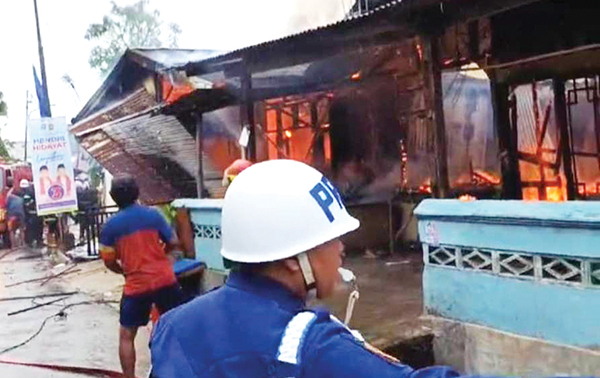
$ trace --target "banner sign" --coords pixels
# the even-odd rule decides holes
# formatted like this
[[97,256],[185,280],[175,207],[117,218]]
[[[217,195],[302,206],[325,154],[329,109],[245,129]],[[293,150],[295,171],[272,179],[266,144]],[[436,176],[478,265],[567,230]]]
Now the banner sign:
[[46,215],[73,211],[78,209],[68,132],[66,121],[64,117],[29,119],[30,141],[32,148],[32,165],[36,203],[38,215]]

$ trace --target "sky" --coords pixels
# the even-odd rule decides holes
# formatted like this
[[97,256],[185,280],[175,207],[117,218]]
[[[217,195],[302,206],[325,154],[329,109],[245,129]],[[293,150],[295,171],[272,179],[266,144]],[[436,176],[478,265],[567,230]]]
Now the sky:
[[[227,51],[271,40],[341,20],[355,0],[150,0],[150,8],[159,10],[164,23],[176,22],[183,29],[179,41],[179,48],[211,49]],[[103,15],[108,14],[111,8],[111,0],[37,0],[45,59],[49,93],[53,116],[64,116],[68,120],[74,117],[101,84],[102,79],[99,73],[89,67],[88,56],[95,43],[84,40],[84,35],[90,23],[101,23]],[[34,13],[33,0],[0,0],[7,3],[0,13],[0,89],[8,105],[9,117],[0,117],[0,137],[15,141],[21,141],[25,139],[26,107],[26,97],[29,90],[31,100],[29,107],[30,118],[39,118],[38,103],[33,79],[32,64],[39,71],[39,62]],[[73,79],[76,91],[61,79],[66,73]],[[136,2],[130,0],[115,0],[120,6]]]

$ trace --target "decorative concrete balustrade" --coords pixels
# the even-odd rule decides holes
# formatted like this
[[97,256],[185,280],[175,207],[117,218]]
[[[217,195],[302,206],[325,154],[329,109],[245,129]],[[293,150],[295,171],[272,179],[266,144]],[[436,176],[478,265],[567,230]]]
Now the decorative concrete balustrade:
[[221,215],[223,200],[217,199],[178,199],[171,204],[177,208],[184,208],[189,209],[192,226],[194,234],[194,243],[196,254],[196,259],[205,263],[208,269],[222,272],[226,271],[223,259],[220,253],[221,245]]
[[600,348],[600,203],[591,202],[537,203],[518,201],[482,201],[464,202],[452,200],[426,200],[415,210],[419,223],[419,233],[423,248],[425,266],[423,279],[424,301],[427,313],[446,319],[485,326],[498,330],[561,344],[594,349]]
[[194,242],[195,256],[196,260],[203,262],[207,268],[203,275],[202,286],[202,291],[208,291],[223,284],[228,273],[224,260],[220,252],[222,243],[221,236],[221,217],[223,200],[219,199],[177,199],[171,204],[176,208],[184,208],[189,210],[191,224],[194,235]]

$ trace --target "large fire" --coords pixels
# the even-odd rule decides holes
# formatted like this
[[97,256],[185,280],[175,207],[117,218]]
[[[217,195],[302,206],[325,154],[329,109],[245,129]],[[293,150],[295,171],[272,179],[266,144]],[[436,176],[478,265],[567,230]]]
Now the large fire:
[[562,187],[548,187],[547,189],[546,187],[547,200],[551,202],[562,202],[566,200],[566,188]]
[[589,184],[581,183],[578,187],[578,194],[583,197],[596,197],[600,195],[600,181],[599,183],[597,179],[596,182]]
[[[561,202],[566,201],[566,188],[562,187],[546,187],[546,201],[553,202]],[[537,188],[523,188],[523,200],[533,202],[540,201],[539,192]]]

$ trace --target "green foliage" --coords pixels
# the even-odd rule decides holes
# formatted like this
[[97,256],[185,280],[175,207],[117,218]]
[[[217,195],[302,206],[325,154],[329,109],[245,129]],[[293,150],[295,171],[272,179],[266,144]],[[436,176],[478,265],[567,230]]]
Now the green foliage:
[[3,101],[3,94],[4,93],[0,92],[0,116],[7,116],[8,112],[8,107],[6,103],[6,102]]
[[7,145],[12,146],[13,142],[12,142],[5,140],[0,139],[0,159],[7,161],[9,161],[13,160],[7,148]]
[[175,220],[177,216],[177,208],[173,207],[171,204],[168,204],[160,206],[160,209],[164,217],[170,225],[174,224]]
[[14,148],[16,143],[15,142],[3,139],[0,139],[0,159],[1,159],[9,162],[17,160],[11,156],[9,150],[10,149]]
[[97,189],[103,181],[104,179],[104,172],[102,166],[97,163],[93,162],[88,170],[88,174],[90,181],[90,186],[95,189]]
[[[8,144],[8,147],[14,147],[14,142],[6,141],[0,139],[0,158],[4,160],[12,160],[12,159],[8,150],[7,146]],[[8,114],[8,107],[5,101],[3,101],[3,94],[4,93],[0,92],[0,116],[7,116]]]
[[166,29],[168,37],[162,40],[163,23],[160,19],[160,12],[156,10],[147,10],[149,0],[141,0],[129,6],[118,6],[113,0],[110,15],[104,16],[102,23],[90,24],[84,38],[90,41],[96,41],[100,43],[92,49],[89,59],[90,67],[100,70],[102,74],[107,74],[117,59],[129,48],[155,48],[167,45],[173,48],[177,47],[178,39],[181,29],[177,24],[171,23]]

